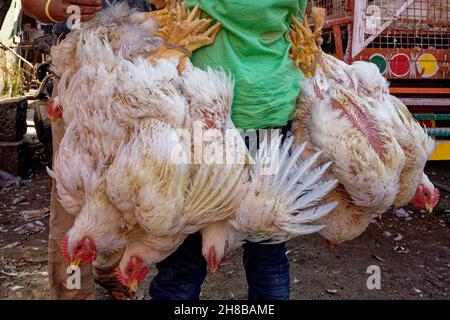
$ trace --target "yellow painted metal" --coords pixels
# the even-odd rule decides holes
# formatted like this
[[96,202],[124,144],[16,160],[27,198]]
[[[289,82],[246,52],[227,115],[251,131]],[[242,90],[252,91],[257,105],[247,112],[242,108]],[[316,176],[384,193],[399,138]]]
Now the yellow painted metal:
[[450,141],[444,140],[440,140],[442,141],[436,141],[436,147],[432,155],[429,160],[450,160]]

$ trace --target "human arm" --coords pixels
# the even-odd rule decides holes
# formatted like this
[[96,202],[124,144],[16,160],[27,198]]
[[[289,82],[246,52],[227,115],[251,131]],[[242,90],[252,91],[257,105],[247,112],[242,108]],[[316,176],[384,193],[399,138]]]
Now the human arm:
[[98,11],[99,12],[102,8],[102,0],[51,0],[48,11],[50,18],[47,14],[45,8],[46,8],[47,0],[22,0],[23,11],[28,15],[44,23],[54,23],[58,21],[62,22],[68,19],[73,13],[68,10],[71,5],[79,6],[81,15],[80,20],[84,21],[92,19]]

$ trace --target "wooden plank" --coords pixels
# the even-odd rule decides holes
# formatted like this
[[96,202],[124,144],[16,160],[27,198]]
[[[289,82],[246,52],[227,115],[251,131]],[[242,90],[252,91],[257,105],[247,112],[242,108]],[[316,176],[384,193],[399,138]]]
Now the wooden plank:
[[336,53],[336,57],[341,60],[344,60],[345,56],[343,45],[341,29],[340,25],[334,25],[333,28],[333,33],[335,45]]

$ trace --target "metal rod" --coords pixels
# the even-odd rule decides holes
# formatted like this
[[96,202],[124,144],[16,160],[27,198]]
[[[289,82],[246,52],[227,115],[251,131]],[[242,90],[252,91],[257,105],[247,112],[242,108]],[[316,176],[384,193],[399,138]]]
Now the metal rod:
[[34,69],[34,67],[32,63],[31,63],[27,60],[17,53],[11,48],[0,41],[0,46],[4,47],[5,48],[11,52],[18,58],[33,69]]

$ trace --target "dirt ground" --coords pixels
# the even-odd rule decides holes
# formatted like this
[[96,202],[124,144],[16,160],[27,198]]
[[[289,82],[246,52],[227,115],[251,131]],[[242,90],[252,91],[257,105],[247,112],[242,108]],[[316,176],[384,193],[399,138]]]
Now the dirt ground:
[[[292,299],[449,299],[450,295],[450,193],[442,191],[440,203],[432,215],[416,209],[405,208],[408,217],[399,217],[392,211],[386,213],[381,221],[374,221],[363,235],[352,241],[343,244],[334,251],[329,250],[320,236],[315,235],[298,238],[288,243],[288,254],[291,264],[291,279]],[[44,157],[37,151],[34,161],[35,165],[28,178],[20,183],[8,187],[0,188],[0,299],[49,299],[47,264],[48,217],[46,209],[49,205],[51,181],[46,172]],[[201,295],[201,299],[246,299],[246,283],[242,263],[242,251],[232,252],[230,259],[217,273],[208,275]],[[450,162],[438,162],[429,164],[427,171],[431,180],[438,183],[445,188],[450,188]],[[368,277],[367,268],[373,265],[379,266],[381,273],[381,289],[369,290],[366,285]],[[23,210],[40,210],[30,217],[31,221],[25,221]],[[148,300],[147,283],[140,289],[140,297]],[[98,299],[109,299],[108,293],[98,287]]]

